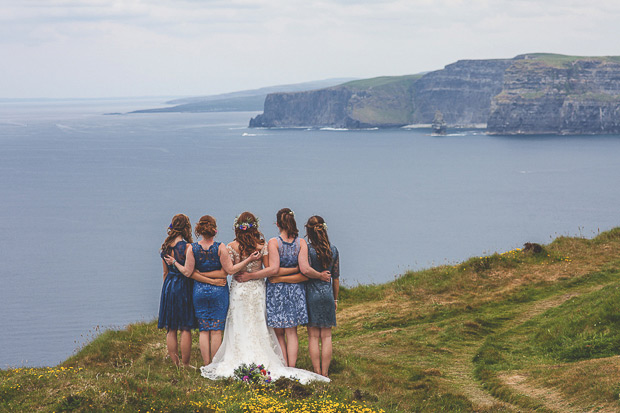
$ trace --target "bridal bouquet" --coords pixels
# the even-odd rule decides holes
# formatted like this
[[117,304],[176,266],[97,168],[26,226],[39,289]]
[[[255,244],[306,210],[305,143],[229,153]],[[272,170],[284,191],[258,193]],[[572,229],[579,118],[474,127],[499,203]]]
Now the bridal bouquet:
[[234,370],[234,375],[235,379],[248,383],[263,384],[270,384],[272,381],[270,374],[270,372],[266,370],[265,366],[261,364],[259,366],[253,363],[249,365],[243,364]]

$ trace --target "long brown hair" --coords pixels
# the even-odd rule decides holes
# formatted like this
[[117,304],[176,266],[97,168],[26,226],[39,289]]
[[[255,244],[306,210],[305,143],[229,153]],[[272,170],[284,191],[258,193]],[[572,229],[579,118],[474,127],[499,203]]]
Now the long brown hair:
[[282,208],[277,212],[276,216],[277,220],[276,223],[279,228],[285,231],[290,238],[294,238],[298,236],[299,232],[297,228],[295,219],[294,214],[292,210],[288,208]]
[[197,237],[201,236],[204,238],[210,238],[215,236],[217,232],[217,226],[215,218],[209,215],[206,215],[201,217],[199,221],[195,227],[195,233]]
[[245,211],[236,218],[234,223],[235,239],[239,244],[240,254],[243,257],[247,257],[256,250],[259,244],[264,244],[265,242],[263,235],[258,231],[258,220],[252,213]]
[[319,260],[323,268],[327,269],[332,263],[332,253],[327,231],[327,226],[323,218],[317,215],[316,215],[309,218],[305,226],[308,239],[315,249]]
[[167,230],[167,236],[163,243],[161,247],[161,251],[166,252],[170,252],[172,248],[172,242],[180,235],[186,242],[191,243],[193,242],[191,231],[191,224],[189,218],[184,214],[178,214],[173,217],[172,221]]

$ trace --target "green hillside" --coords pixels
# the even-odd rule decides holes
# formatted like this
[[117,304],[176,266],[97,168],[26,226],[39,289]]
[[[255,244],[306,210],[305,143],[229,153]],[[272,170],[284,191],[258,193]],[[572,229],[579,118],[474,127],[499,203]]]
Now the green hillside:
[[[5,370],[0,372],[0,411],[195,411],[199,412],[306,411],[354,412],[389,411],[488,411],[620,411],[620,263],[620,227],[591,239],[560,237],[542,248],[519,249],[489,256],[474,257],[462,263],[406,273],[391,283],[343,289],[340,299],[339,326],[334,332],[334,359],[331,371],[332,383],[303,386],[286,379],[266,388],[252,387],[233,381],[212,382],[202,378],[195,369],[177,369],[166,360],[165,333],[156,329],[155,323],[135,324],[122,331],[106,331],[61,365],[51,368]],[[298,368],[310,368],[307,351],[301,350]],[[196,364],[200,358],[195,342],[191,361]],[[306,349],[305,333],[301,331],[300,349]]]

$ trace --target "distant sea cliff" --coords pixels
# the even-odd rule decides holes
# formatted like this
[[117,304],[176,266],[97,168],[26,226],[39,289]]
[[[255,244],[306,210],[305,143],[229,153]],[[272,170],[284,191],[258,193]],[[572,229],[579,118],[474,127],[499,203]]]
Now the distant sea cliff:
[[267,94],[264,104],[264,112],[250,120],[250,127],[328,127],[347,128],[396,127],[431,124],[438,111],[449,127],[486,127],[487,132],[493,134],[603,134],[620,133],[620,57],[583,57],[536,53],[520,55],[511,59],[464,60],[448,65],[443,69],[419,75],[384,77],[354,81],[335,86],[310,91]]

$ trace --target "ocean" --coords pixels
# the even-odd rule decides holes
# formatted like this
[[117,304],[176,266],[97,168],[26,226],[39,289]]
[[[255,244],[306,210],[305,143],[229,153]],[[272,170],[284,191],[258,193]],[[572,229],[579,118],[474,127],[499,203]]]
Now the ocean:
[[284,206],[293,209],[300,229],[311,214],[325,217],[331,240],[340,250],[342,283],[347,286],[388,282],[404,272],[462,261],[469,257],[509,250],[529,242],[546,243],[560,235],[591,237],[619,225],[618,207],[620,203],[620,136],[488,136],[477,130],[458,130],[441,137],[431,136],[429,129],[349,130],[291,129],[247,129],[248,121],[256,112],[172,113],[105,115],[161,105],[159,100],[0,100],[0,311],[4,333],[0,337],[0,368],[56,365],[101,331],[157,318],[163,268],[158,253],[172,215],[183,211],[194,221],[206,213],[218,219],[218,241],[227,242],[233,239],[232,222],[245,209],[258,215],[265,238],[276,236],[275,212]]

